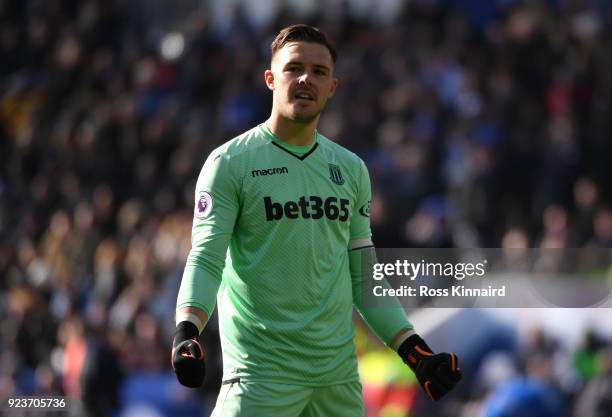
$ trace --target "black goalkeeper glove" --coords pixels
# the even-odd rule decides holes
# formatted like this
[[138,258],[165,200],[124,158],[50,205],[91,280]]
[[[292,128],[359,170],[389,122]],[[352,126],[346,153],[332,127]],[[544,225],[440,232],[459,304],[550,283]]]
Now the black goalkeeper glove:
[[462,377],[462,373],[458,367],[458,359],[454,353],[444,353],[434,354],[430,348],[420,336],[413,334],[401,344],[398,350],[399,355],[415,374],[420,384],[430,399],[436,401],[440,399],[455,387]]
[[204,351],[198,340],[198,329],[193,323],[186,321],[182,321],[177,326],[173,341],[172,356],[172,366],[179,382],[186,387],[195,388],[199,387],[203,383],[205,372]]

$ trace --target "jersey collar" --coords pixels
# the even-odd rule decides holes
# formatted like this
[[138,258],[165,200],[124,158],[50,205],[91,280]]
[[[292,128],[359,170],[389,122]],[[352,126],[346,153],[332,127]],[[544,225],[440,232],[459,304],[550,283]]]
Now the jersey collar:
[[289,144],[279,138],[270,131],[265,122],[259,125],[260,128],[265,135],[271,142],[271,143],[279,148],[284,151],[301,160],[303,160],[315,151],[318,146],[319,138],[318,140],[319,135],[317,130],[315,130],[313,135],[314,139],[312,144],[305,146],[298,146]]

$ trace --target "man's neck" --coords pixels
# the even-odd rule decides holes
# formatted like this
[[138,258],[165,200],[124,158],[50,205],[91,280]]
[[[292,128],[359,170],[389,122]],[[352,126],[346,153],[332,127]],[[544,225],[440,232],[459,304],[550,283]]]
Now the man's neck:
[[314,140],[314,133],[319,117],[317,117],[309,123],[300,123],[289,120],[278,115],[272,114],[266,122],[266,125],[273,134],[287,144],[295,146],[307,146],[312,144]]

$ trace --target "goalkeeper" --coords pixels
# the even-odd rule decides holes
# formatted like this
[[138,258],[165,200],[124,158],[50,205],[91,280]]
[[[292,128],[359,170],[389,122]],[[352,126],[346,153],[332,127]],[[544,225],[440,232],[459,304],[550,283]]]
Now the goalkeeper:
[[205,375],[205,356],[198,337],[217,303],[223,360],[223,380],[213,417],[279,416],[283,417],[314,416],[354,417],[364,414],[353,336],[352,308],[354,304],[368,324],[383,342],[396,351],[413,370],[428,396],[436,401],[451,390],[461,377],[455,354],[435,354],[415,332],[398,302],[394,309],[368,309],[360,302],[361,257],[374,257],[369,221],[370,183],[366,166],[357,156],[326,138],[315,129],[327,101],[335,92],[337,81],[333,76],[336,53],[320,30],[307,25],[293,25],[282,30],[272,42],[271,69],[264,71],[264,81],[274,96],[271,114],[268,120],[214,150],[206,160],[197,182],[191,248],[178,295],[176,317],[177,326],[172,349],[173,366],[179,382],[189,387],[199,387]]

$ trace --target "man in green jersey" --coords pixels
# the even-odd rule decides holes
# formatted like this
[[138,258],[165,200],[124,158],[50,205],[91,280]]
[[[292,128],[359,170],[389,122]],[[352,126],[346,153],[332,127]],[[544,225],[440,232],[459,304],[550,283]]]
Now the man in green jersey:
[[461,377],[456,355],[447,353],[435,354],[415,332],[398,302],[394,309],[367,308],[360,302],[361,262],[363,256],[372,257],[374,251],[369,223],[370,183],[366,166],[360,158],[321,135],[315,128],[327,101],[335,92],[337,81],[333,76],[336,53],[320,30],[307,25],[293,25],[282,30],[272,44],[271,69],[264,71],[264,81],[273,94],[272,112],[268,120],[214,150],[206,161],[197,182],[191,249],[184,272],[177,302],[176,320],[177,324],[172,353],[173,366],[180,383],[195,388],[202,383],[205,371],[204,352],[197,339],[217,303],[224,368],[223,383],[213,417],[278,416],[282,417],[315,416],[354,417],[364,414],[353,338],[352,309],[354,304],[368,324],[384,343],[397,351],[414,372],[429,398],[439,399],[454,387]]

